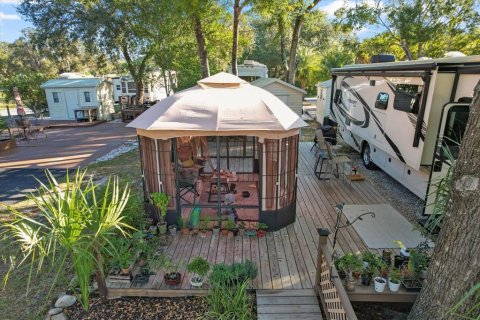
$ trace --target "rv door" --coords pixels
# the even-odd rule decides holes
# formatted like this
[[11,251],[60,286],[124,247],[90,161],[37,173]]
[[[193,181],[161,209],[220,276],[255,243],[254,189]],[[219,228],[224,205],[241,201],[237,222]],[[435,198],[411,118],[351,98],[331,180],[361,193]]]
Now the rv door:
[[459,154],[461,142],[464,136],[469,113],[469,105],[464,103],[449,103],[444,106],[440,122],[439,130],[437,138],[437,144],[434,156],[426,199],[426,206],[424,212],[427,215],[432,214],[435,206],[437,190],[438,184],[447,176],[448,172],[452,165],[457,159]]

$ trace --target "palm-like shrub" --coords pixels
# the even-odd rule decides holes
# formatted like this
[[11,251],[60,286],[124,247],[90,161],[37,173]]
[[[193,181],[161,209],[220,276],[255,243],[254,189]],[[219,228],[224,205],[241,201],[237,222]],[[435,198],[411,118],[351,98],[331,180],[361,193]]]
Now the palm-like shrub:
[[44,184],[39,181],[40,185],[36,193],[29,196],[39,211],[38,217],[33,218],[26,214],[9,208],[15,218],[13,222],[6,224],[2,235],[6,245],[16,247],[20,260],[12,256],[10,268],[4,280],[8,281],[8,275],[17,268],[28,266],[30,271],[27,283],[27,294],[30,280],[34,272],[41,272],[44,265],[48,263],[57,272],[52,285],[52,289],[60,275],[68,266],[67,260],[71,260],[81,293],[81,302],[84,308],[88,309],[90,276],[94,271],[102,300],[106,301],[106,287],[100,248],[107,247],[115,253],[115,249],[108,238],[114,234],[127,235],[125,230],[133,228],[123,222],[122,212],[129,197],[129,190],[126,186],[122,191],[119,185],[118,178],[110,178],[105,188],[98,190],[98,186],[90,178],[86,179],[86,171],[78,170],[72,179],[67,173],[65,185],[61,187],[51,173],[47,170],[48,183]]

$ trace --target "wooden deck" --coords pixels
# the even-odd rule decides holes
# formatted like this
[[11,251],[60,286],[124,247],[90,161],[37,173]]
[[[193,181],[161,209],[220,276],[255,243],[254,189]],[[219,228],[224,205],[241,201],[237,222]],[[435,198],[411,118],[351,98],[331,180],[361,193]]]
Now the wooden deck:
[[[266,237],[261,238],[233,237],[232,232],[227,236],[214,236],[210,231],[205,238],[191,235],[187,236],[177,235],[166,249],[167,253],[173,255],[175,261],[181,261],[183,265],[180,271],[184,276],[180,289],[185,290],[198,290],[190,287],[189,274],[185,272],[185,265],[192,259],[198,256],[204,257],[211,263],[230,263],[248,260],[253,261],[259,269],[258,277],[251,282],[254,289],[312,289],[315,282],[318,236],[317,229],[326,227],[332,231],[336,217],[334,206],[339,203],[354,204],[388,203],[367,181],[352,182],[351,187],[345,180],[319,181],[313,174],[314,152],[310,152],[311,143],[300,143],[298,179],[297,219],[295,223],[279,231],[267,233]],[[131,295],[132,289],[140,290],[135,294],[141,295],[142,291],[147,295],[152,295],[152,289],[159,290],[158,295],[168,289],[163,282],[163,272],[151,276],[148,284],[137,286],[129,284],[109,284],[112,296]],[[336,253],[364,251],[368,248],[353,228],[339,229]],[[332,234],[328,240],[328,250],[332,251]],[[382,249],[372,250],[380,254]],[[343,216],[343,223],[347,222]]]
[[316,293],[313,289],[302,289],[298,290],[256,290],[257,311],[258,319],[261,320],[289,320],[293,319],[302,320],[322,320],[322,315]]

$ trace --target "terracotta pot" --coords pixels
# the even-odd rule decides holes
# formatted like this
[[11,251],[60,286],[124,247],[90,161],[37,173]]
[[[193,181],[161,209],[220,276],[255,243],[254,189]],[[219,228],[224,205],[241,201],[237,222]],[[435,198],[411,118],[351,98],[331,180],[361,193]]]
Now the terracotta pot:
[[265,237],[266,233],[266,231],[264,230],[257,230],[257,237]]
[[190,232],[189,228],[183,228],[181,229],[182,235],[189,235],[189,231]]
[[176,272],[177,273],[173,273],[165,274],[164,277],[165,284],[168,286],[177,286],[181,283],[182,277],[180,273]]
[[224,236],[228,236],[229,229],[222,229],[221,232],[222,235]]
[[128,275],[130,271],[130,268],[125,268],[127,269],[121,269],[121,272],[119,272],[123,275]]

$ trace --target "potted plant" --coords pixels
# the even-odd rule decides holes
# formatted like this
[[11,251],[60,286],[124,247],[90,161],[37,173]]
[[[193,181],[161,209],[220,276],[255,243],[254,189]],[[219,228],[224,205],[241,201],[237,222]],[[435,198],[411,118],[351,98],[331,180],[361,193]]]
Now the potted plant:
[[182,279],[182,277],[178,270],[180,266],[180,263],[174,263],[171,258],[165,255],[162,255],[160,260],[160,264],[161,268],[164,272],[164,280],[166,285],[169,286],[177,286],[181,283]]
[[199,223],[199,233],[200,237],[205,238],[207,233],[207,221],[203,220],[202,219]]
[[166,234],[167,230],[167,225],[165,221],[165,216],[166,218],[168,204],[170,200],[170,198],[166,193],[160,192],[154,192],[150,194],[151,199],[154,205],[157,209],[158,215],[158,221],[157,225],[159,233],[163,235],[164,234]]
[[244,222],[240,222],[237,227],[239,231],[239,236],[244,236],[245,234],[245,224]]
[[119,237],[117,238],[111,239],[112,244],[115,249],[113,253],[112,265],[117,265],[120,269],[122,274],[126,275],[130,273],[130,271],[134,264],[136,259],[134,250],[132,250],[132,244],[131,240],[123,237]]
[[171,236],[176,236],[177,228],[177,226],[172,224],[173,225],[168,226],[168,229]]
[[228,220],[226,224],[226,226],[231,232],[232,230],[233,236],[237,236],[239,231],[239,228],[238,230],[237,226],[234,221],[230,220]]
[[230,220],[226,220],[225,222],[224,220],[223,227],[221,229],[221,235],[226,236],[228,236],[228,233],[230,229],[229,224],[230,223],[232,222]]
[[339,259],[337,264],[339,269],[346,272],[346,277],[345,282],[347,290],[351,291],[355,290],[356,280],[353,275],[354,272],[358,272],[362,270],[362,262],[360,258],[356,255],[352,253],[348,253]]
[[132,235],[133,246],[135,253],[139,255],[138,256],[137,262],[138,266],[142,267],[146,264],[146,260],[148,256],[151,252],[152,251],[152,247],[148,244],[145,233],[140,230],[136,230]]
[[386,282],[385,278],[377,276],[377,277],[374,278],[375,290],[375,291],[380,293],[384,291],[386,283]]
[[389,290],[393,292],[397,292],[399,290],[401,277],[401,272],[399,269],[393,268],[390,273],[389,276],[388,280]]
[[268,229],[268,225],[264,223],[260,222],[258,222],[257,227],[257,236],[260,237],[264,237],[266,234],[266,230]]
[[376,262],[377,257],[375,256],[377,255],[372,252],[367,250],[362,255],[362,260],[363,268],[366,269],[371,265],[374,265]]
[[190,284],[194,287],[202,287],[204,280],[205,277],[210,269],[210,266],[207,260],[201,257],[195,257],[187,266],[187,271],[195,274],[190,278]]
[[188,218],[183,218],[180,216],[179,215],[177,225],[178,227],[181,231],[183,235],[188,235],[190,230],[188,224]]

